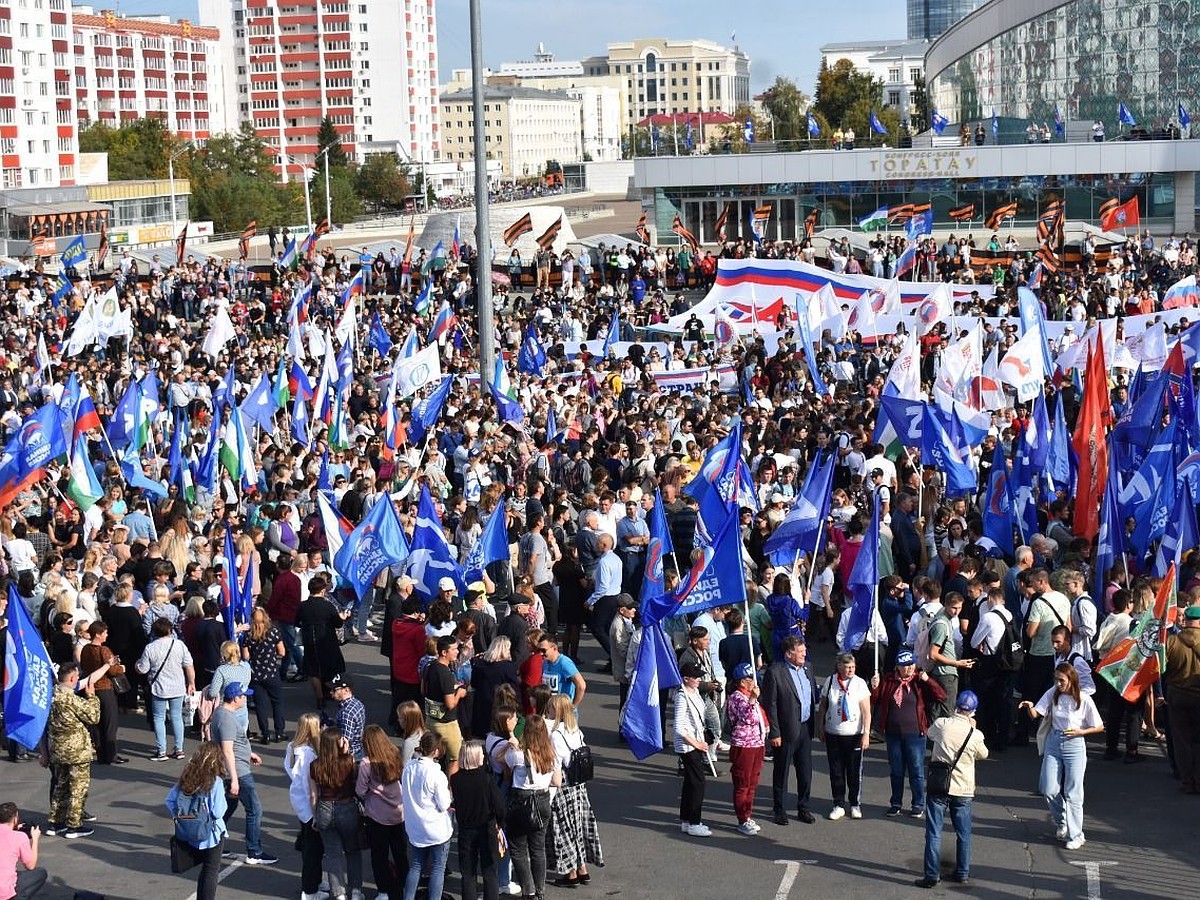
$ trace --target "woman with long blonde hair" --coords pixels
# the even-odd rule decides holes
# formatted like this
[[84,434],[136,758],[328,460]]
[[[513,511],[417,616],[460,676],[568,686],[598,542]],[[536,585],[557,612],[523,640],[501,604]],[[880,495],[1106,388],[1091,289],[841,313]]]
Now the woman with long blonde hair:
[[289,801],[301,824],[301,830],[298,842],[302,860],[301,873],[302,900],[316,900],[322,875],[323,841],[315,829],[314,822],[315,815],[311,798],[310,768],[316,757],[321,731],[320,716],[314,712],[305,712],[299,716],[295,738],[286,746],[284,766],[290,780]]
[[578,726],[574,706],[566,694],[555,694],[549,701],[547,722],[556,757],[563,774],[563,785],[551,801],[551,820],[553,827],[556,869],[558,876],[554,884],[567,887],[589,883],[588,863],[603,866],[603,854],[596,821],[585,782],[568,783],[569,765],[573,753],[586,745],[583,733]]
[[196,895],[199,900],[215,900],[224,841],[227,829],[224,819],[227,807],[223,778],[226,774],[224,755],[218,743],[206,742],[200,745],[184,767],[178,783],[167,794],[166,805],[174,818],[175,836],[190,848],[193,856],[200,864]]
[[[251,686],[255,692],[255,711],[260,733],[264,742],[283,742],[285,738],[286,717],[283,708],[282,682],[280,676],[280,667],[286,651],[282,636],[262,606],[255,606],[252,611],[249,627],[242,650],[242,659],[249,663],[251,671]],[[269,727],[273,717],[274,733]]]
[[261,558],[259,552],[256,548],[254,538],[242,531],[234,540],[238,583],[244,583],[247,572],[253,562],[253,574],[251,580],[251,595],[256,600],[261,594],[261,582],[260,578],[261,566]]
[[407,872],[407,838],[404,826],[401,781],[403,765],[399,751],[379,725],[371,724],[365,729],[363,737],[364,757],[358,767],[356,793],[363,805],[364,821],[369,844],[371,864],[377,892],[399,898],[402,885],[396,873]]
[[325,850],[324,862],[332,900],[345,900],[349,892],[362,892],[362,858],[359,834],[362,824],[356,794],[357,768],[348,743],[339,729],[330,727],[321,732],[317,755],[310,768],[310,797],[315,813],[315,826],[322,838]]
[[[206,696],[220,704],[225,685],[234,682],[238,682],[245,686],[250,684],[252,676],[250,664],[241,659],[241,649],[236,641],[228,640],[221,644],[220,651],[222,661],[214,673],[211,682],[205,690]],[[249,726],[249,711],[244,705],[237,713],[243,725]]]
[[545,722],[541,715],[533,714],[526,718],[521,740],[512,739],[504,760],[512,773],[512,793],[526,791],[532,795],[527,801],[537,806],[542,824],[540,828],[528,829],[510,821],[505,824],[515,874],[525,896],[541,896],[544,892],[546,873],[546,833],[551,813],[550,788],[560,786],[562,782],[561,767]]

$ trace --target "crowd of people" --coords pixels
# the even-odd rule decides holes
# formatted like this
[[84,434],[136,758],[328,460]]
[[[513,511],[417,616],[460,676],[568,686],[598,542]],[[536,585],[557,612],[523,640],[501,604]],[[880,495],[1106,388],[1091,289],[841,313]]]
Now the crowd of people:
[[[1074,534],[1069,489],[1040,496],[1037,525],[1006,559],[983,535],[980,516],[995,446],[1010,460],[1033,407],[1006,394],[979,451],[977,490],[948,499],[942,473],[874,440],[879,399],[906,334],[884,335],[871,347],[854,334],[824,344],[815,363],[836,392],[817,397],[811,368],[795,340],[714,342],[691,323],[669,349],[599,357],[567,347],[604,335],[615,313],[626,341],[686,309],[723,258],[815,259],[813,244],[731,242],[715,254],[628,247],[535,260],[558,268],[561,286],[502,294],[495,328],[524,417],[503,416],[473,374],[479,360],[472,271],[456,257],[382,256],[352,291],[355,267],[333,250],[259,274],[212,257],[138,272],[125,258],[56,304],[47,277],[32,270],[6,292],[0,422],[10,435],[47,403],[79,412],[75,382],[101,414],[71,419],[70,452],[8,492],[0,529],[11,592],[40,630],[58,674],[48,730],[39,748],[8,743],[10,761],[40,755],[55,783],[45,833],[71,839],[92,834],[86,801],[92,769],[129,761],[122,735],[147,714],[156,764],[185,761],[167,804],[205,900],[214,896],[231,817],[244,806],[246,863],[276,864],[262,833],[256,745],[284,744],[304,897],[363,897],[366,850],[377,897],[439,896],[455,831],[462,895],[542,897],[546,884],[586,884],[605,857],[587,791],[593,762],[576,714],[596,677],[612,679],[624,705],[637,668],[645,574],[655,561],[649,526],[658,498],[675,552],[662,568],[665,591],[689,571],[699,509],[687,488],[737,422],[753,487],[738,513],[747,595],[666,623],[683,679],[668,712],[683,777],[681,831],[702,838],[705,779],[728,752],[739,832],[756,835],[755,788],[770,755],[773,822],[815,821],[812,748],[823,744],[830,765],[830,820],[863,817],[862,759],[873,733],[884,740],[892,780],[887,815],[928,819],[925,882],[937,882],[937,843],[947,811],[959,838],[958,880],[968,880],[973,760],[1030,742],[1034,718],[1048,723],[1041,788],[1066,848],[1083,846],[1084,736],[1104,730],[1108,757],[1141,762],[1141,745],[1171,732],[1171,761],[1186,793],[1197,793],[1200,589],[1190,557],[1179,574],[1180,633],[1170,638],[1164,679],[1135,699],[1116,691],[1094,668],[1153,604],[1159,585],[1138,558],[1096,574],[1093,541]],[[465,562],[500,504],[510,558],[488,563],[478,581],[386,568],[361,598],[335,563],[336,546],[379,503],[393,503],[410,540],[428,496],[448,548]],[[1158,245],[1149,236],[1129,243],[1107,263],[1046,276],[1041,292],[1045,316],[1089,323],[1133,308],[1155,310],[1165,284],[1196,267],[1191,238]],[[437,426],[411,442],[418,395],[387,401],[396,348],[443,310],[453,315],[433,343],[452,388]],[[822,545],[781,562],[764,548],[816,466],[830,459],[835,473]],[[866,631],[850,641],[848,583],[873,515],[879,520],[879,601]],[[391,686],[388,722],[370,722],[341,648],[347,640],[379,645]],[[78,316],[109,284],[136,326],[82,355],[64,352]],[[265,380],[279,400],[230,455],[212,453],[232,414]],[[733,365],[735,390],[712,380],[681,394],[657,387],[654,372]],[[956,311],[1001,316],[1016,309],[1017,269]],[[954,279],[970,261],[971,237],[930,249],[930,276]],[[952,330],[945,323],[921,337],[921,380],[933,383]],[[0,838],[36,873],[38,838],[7,837],[19,814],[0,804]],[[547,350],[541,373],[514,365],[531,329]],[[926,743],[939,763],[955,762],[945,791],[927,790]],[[809,644],[836,644],[835,670],[818,678],[808,660]],[[1069,379],[1045,385],[1073,420],[1080,399]],[[599,674],[579,669],[585,633],[603,653]],[[250,592],[251,612],[239,616],[225,598],[234,582]],[[1006,350],[1017,330],[988,326],[984,341]],[[102,495],[79,491],[80,466],[91,466]],[[39,877],[25,874],[7,896],[33,896]],[[213,346],[213,321],[225,313],[235,330]],[[308,682],[312,702],[282,689],[287,681]],[[334,399],[309,407],[304,383]],[[127,425],[123,401],[134,387],[138,410]],[[1113,398],[1127,385],[1116,369]]]

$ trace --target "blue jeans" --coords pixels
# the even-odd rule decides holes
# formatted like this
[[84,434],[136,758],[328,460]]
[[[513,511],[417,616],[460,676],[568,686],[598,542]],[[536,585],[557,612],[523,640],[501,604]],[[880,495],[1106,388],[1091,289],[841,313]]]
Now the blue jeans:
[[227,825],[240,803],[246,807],[246,818],[245,840],[247,856],[260,856],[262,851],[261,834],[262,807],[258,797],[253,774],[238,775],[239,794],[235,797],[228,794],[228,781],[226,785],[226,795],[228,806],[224,819]]
[[161,698],[151,696],[150,700],[151,704],[152,718],[157,751],[161,754],[166,752],[165,720],[169,709],[175,751],[182,751],[184,747],[184,727],[182,715],[182,709],[183,697]]
[[1047,736],[1040,777],[1039,789],[1046,799],[1052,817],[1056,826],[1066,826],[1068,841],[1084,838],[1083,827],[1084,779],[1087,764],[1086,741],[1083,737],[1064,737],[1059,730],[1052,729]]
[[430,871],[427,897],[438,898],[442,896],[445,872],[450,846],[450,840],[443,843],[426,847],[417,847],[410,842],[408,850],[409,866],[405,881],[403,900],[415,900],[421,874],[427,860],[429,861]]
[[924,874],[927,879],[939,880],[941,861],[941,838],[945,815],[948,809],[957,840],[955,875],[960,879],[969,878],[972,828],[972,798],[958,797],[931,796],[927,798],[924,862]]
[[919,810],[925,808],[925,782],[924,757],[926,738],[920,734],[902,735],[887,734],[886,739],[891,782],[890,806],[894,809],[902,808],[903,804],[904,782],[907,775],[912,794],[912,808]]
[[292,625],[280,623],[275,624],[281,635],[285,648],[285,656],[282,664],[281,675],[285,672],[289,660],[297,674],[303,674],[303,649],[298,640],[298,630],[296,625]]

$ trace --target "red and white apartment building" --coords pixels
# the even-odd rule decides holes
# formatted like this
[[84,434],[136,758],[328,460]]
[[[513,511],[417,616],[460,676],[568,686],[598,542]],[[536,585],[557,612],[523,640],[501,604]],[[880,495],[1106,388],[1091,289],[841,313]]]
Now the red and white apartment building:
[[221,62],[226,71],[225,102],[237,121],[249,121],[278,156],[281,181],[299,177],[305,167],[317,168],[318,128],[326,115],[334,122],[348,157],[360,162],[374,150],[396,150],[405,162],[434,162],[439,154],[436,15],[434,0],[200,0],[200,18],[220,31]]

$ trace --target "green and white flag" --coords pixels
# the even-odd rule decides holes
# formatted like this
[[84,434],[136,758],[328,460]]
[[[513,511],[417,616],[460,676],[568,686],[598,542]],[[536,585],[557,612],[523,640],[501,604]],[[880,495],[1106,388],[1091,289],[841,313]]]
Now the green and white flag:
[[253,461],[254,457],[253,450],[246,432],[242,416],[237,407],[231,407],[228,419],[223,429],[218,459],[221,465],[235,481],[240,480],[242,489],[252,489],[257,483],[257,471]]
[[79,506],[83,511],[87,511],[102,497],[104,493],[96,475],[86,449],[86,439],[81,435],[75,442],[71,455],[70,470],[67,493]]
[[885,206],[879,208],[858,222],[859,227],[865,231],[873,231],[885,227],[888,223],[888,216],[889,208]]

